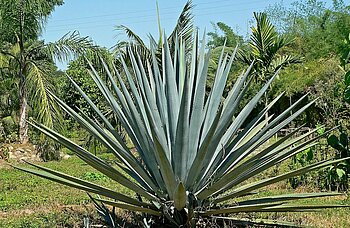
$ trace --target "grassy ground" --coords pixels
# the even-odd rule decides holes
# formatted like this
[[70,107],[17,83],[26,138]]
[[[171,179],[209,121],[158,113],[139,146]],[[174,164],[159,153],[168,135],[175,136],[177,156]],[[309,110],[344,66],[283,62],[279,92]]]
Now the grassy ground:
[[[84,192],[63,186],[35,176],[19,171],[7,166],[0,166],[0,227],[82,227],[84,217],[93,221],[99,224],[98,216],[95,212],[87,196]],[[256,214],[255,217],[274,219],[280,219],[295,222],[299,224],[317,227],[350,227],[350,209],[330,209],[314,213],[282,213]],[[100,184],[127,194],[129,194],[128,190],[116,184],[104,176],[96,172],[73,155],[70,159],[57,162],[40,163],[42,165]],[[310,203],[323,204],[341,203],[342,204],[350,204],[350,200],[345,196],[340,197],[324,198],[320,200],[314,199],[301,202],[306,204]],[[278,194],[293,191],[283,182],[279,184],[271,186],[264,191],[262,195]],[[296,190],[300,192],[311,192],[315,189],[308,189],[304,187]],[[104,155],[105,160],[109,158],[109,155]]]
[[[96,220],[97,215],[95,214],[92,206],[86,193],[82,191],[76,190],[20,171],[7,166],[0,167],[0,227],[80,227],[84,216],[92,218]],[[41,165],[81,178],[94,182],[119,191],[128,194],[128,190],[119,185],[97,172],[78,158],[74,156],[69,159],[58,162],[51,162],[41,163]],[[27,166],[22,164],[20,166]]]

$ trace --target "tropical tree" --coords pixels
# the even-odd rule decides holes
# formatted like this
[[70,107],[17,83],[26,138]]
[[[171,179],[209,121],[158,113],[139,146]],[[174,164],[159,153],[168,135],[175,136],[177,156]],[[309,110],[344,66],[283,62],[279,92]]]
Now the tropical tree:
[[27,40],[37,40],[41,33],[44,28],[43,26],[47,18],[53,11],[55,7],[59,6],[63,4],[63,0],[45,0],[47,1],[39,0],[14,0],[10,1],[6,0],[0,0],[0,20],[1,18],[0,28],[1,32],[0,37],[0,42],[17,43],[17,36],[24,41]]
[[[101,61],[101,57],[113,72],[113,63],[115,59],[112,53],[104,48],[100,48],[97,56],[95,52],[88,51],[69,63],[68,67],[65,73],[69,75],[90,98],[97,106],[116,129],[123,135],[123,132],[120,127],[119,123],[114,116],[113,112],[107,104],[101,93],[91,77],[86,77],[88,73],[89,64],[93,64],[97,72],[102,75],[105,75],[105,69]],[[87,102],[70,82],[67,77],[63,77],[64,85],[61,87],[64,92],[63,97],[64,97],[63,101],[68,105],[82,111],[91,118],[99,118]],[[74,123],[74,121],[70,121],[69,124],[65,124],[67,132],[71,132],[74,134],[78,134],[80,139],[84,139],[86,145],[93,145],[95,147],[99,145],[97,141],[89,135],[85,136],[87,137],[81,136],[86,132]],[[107,77],[103,77],[104,82],[110,87],[110,81]]]
[[[211,58],[209,63],[208,76],[207,91],[209,91],[213,83],[215,77],[215,73],[218,66],[217,66],[223,47],[225,53],[231,53],[237,46],[242,51],[247,49],[246,41],[244,41],[243,37],[239,35],[235,32],[233,28],[222,22],[218,22],[216,23],[212,23],[213,31],[207,32],[208,40],[207,45],[209,49],[210,47],[211,53]],[[224,94],[226,95],[236,79],[237,73],[244,69],[246,66],[243,64],[237,62],[231,69],[231,73],[229,74],[227,83],[228,85],[225,90]]]
[[[276,91],[286,90],[286,96],[289,96],[290,100],[296,100],[306,92],[310,92],[312,97],[317,97],[319,98],[314,107],[306,112],[308,125],[313,126],[318,123],[330,126],[342,124],[345,130],[349,125],[348,104],[345,103],[341,93],[344,92],[350,94],[346,87],[346,80],[341,79],[348,70],[344,68],[348,59],[349,50],[348,45],[350,26],[350,7],[341,0],[334,1],[330,4],[323,0],[301,0],[292,2],[290,5],[282,4],[277,4],[273,5],[267,9],[268,18],[273,22],[279,32],[289,36],[295,37],[293,44],[283,50],[284,53],[291,53],[299,55],[303,57],[303,64],[285,70],[281,75],[280,80],[275,85]],[[329,151],[329,156],[334,156],[333,151]]]
[[[143,62],[146,66],[146,59],[151,60],[151,49],[157,50],[156,55],[160,61],[161,55],[161,50],[164,37],[163,31],[160,23],[158,5],[157,6],[157,7],[159,35],[158,39],[154,38],[151,34],[149,34],[150,40],[150,44],[149,46],[134,32],[128,27],[123,25],[117,26],[117,30],[125,33],[128,37],[128,41],[120,41],[113,47],[114,51],[117,55],[121,55],[125,60],[126,63],[131,63],[130,60],[127,49],[131,48],[138,51]],[[178,18],[176,25],[171,34],[167,39],[170,45],[170,50],[172,54],[175,48],[174,44],[175,44],[174,40],[176,39],[176,36],[181,36],[186,46],[187,53],[190,53],[191,46],[193,39],[192,35],[194,31],[192,10],[193,8],[192,0],[188,0]],[[118,68],[122,66],[122,63],[117,64]]]
[[[97,55],[93,52],[87,51],[84,55],[77,58],[69,63],[66,73],[77,82],[77,83],[90,97],[94,103],[98,104],[99,109],[103,110],[103,112],[107,111],[105,101],[97,86],[95,84],[91,77],[86,77],[88,74],[89,63],[94,65],[95,69],[98,73],[103,75],[105,71],[102,63],[100,58],[102,57],[111,70],[114,59],[113,54],[104,48],[99,48],[99,55]],[[88,103],[80,95],[80,94],[70,82],[66,76],[65,81],[63,88],[65,97],[64,96],[64,100],[68,105],[77,107],[86,113],[89,117],[95,117],[95,113],[91,109]],[[109,85],[109,81],[108,77],[102,79]]]
[[279,70],[291,64],[300,63],[301,59],[298,56],[286,54],[281,53],[282,49],[287,46],[290,45],[293,39],[285,35],[281,35],[277,32],[275,27],[268,18],[266,13],[254,13],[256,25],[252,27],[252,33],[249,42],[250,52],[240,52],[239,58],[249,66],[254,60],[253,68],[256,75],[257,79],[266,82],[273,75]]
[[341,54],[346,45],[343,41],[346,39],[350,30],[350,7],[345,4],[343,0],[339,0],[331,1],[331,4],[323,0],[299,0],[293,2],[287,7],[280,3],[272,4],[266,11],[268,16],[276,26],[277,30],[285,34],[289,34],[296,38],[297,44],[293,46],[293,52],[301,55],[310,60],[322,58],[329,58],[335,55]]
[[9,26],[9,38],[2,41],[1,54],[7,56],[8,62],[7,70],[12,72],[16,77],[18,81],[19,101],[19,138],[21,143],[26,143],[28,140],[28,100],[32,99],[32,104],[38,118],[38,120],[52,126],[53,118],[53,113],[55,113],[56,109],[49,94],[45,91],[50,88],[50,81],[49,77],[55,68],[53,62],[54,58],[61,60],[66,60],[73,54],[78,54],[94,47],[87,37],[80,37],[76,32],[66,35],[56,42],[48,43],[37,41],[37,38],[41,31],[46,18],[50,15],[55,6],[64,3],[60,1],[19,0],[12,2],[5,1],[0,13],[1,20],[5,22],[2,27]]
[[224,46],[229,47],[235,47],[239,45],[240,47],[244,42],[244,41],[243,37],[234,32],[234,31],[231,27],[226,24],[222,22],[218,22],[216,23],[212,23],[212,25],[214,29],[214,31],[210,32],[208,32],[209,40],[207,44],[209,48],[213,49],[215,48]]
[[[170,45],[165,36],[161,51],[161,63],[156,56],[157,50],[151,49],[151,60],[144,65],[139,52],[129,47],[128,52],[132,66],[132,71],[124,64],[123,73],[128,78],[124,81],[119,72],[112,73],[104,63],[105,71],[112,85],[111,90],[92,66],[89,73],[137,149],[137,155],[131,152],[113,126],[81,88],[71,79],[72,83],[81,94],[98,116],[95,121],[82,112],[74,110],[53,94],[51,95],[64,110],[92,135],[107,147],[118,159],[117,168],[92,154],[84,148],[46,126],[38,123],[31,123],[33,127],[70,149],[88,164],[118,183],[129,189],[139,197],[133,197],[81,179],[34,164],[37,169],[21,167],[16,168],[69,186],[102,196],[93,200],[124,209],[140,212],[147,218],[139,222],[147,226],[154,225],[160,227],[165,225],[190,227],[202,222],[204,226],[213,221],[217,223],[224,221],[235,224],[284,224],[276,221],[246,219],[235,215],[239,213],[268,212],[296,212],[311,211],[323,208],[346,207],[348,205],[313,205],[297,204],[296,200],[309,198],[340,195],[337,193],[298,193],[263,197],[258,194],[257,190],[285,179],[344,161],[349,158],[321,161],[298,169],[272,177],[258,175],[271,167],[314,145],[317,139],[328,133],[312,137],[314,130],[295,138],[292,137],[300,128],[263,148],[264,143],[314,103],[314,101],[297,108],[304,100],[306,95],[274,118],[264,119],[265,114],[282,97],[281,93],[250,121],[245,122],[278,73],[274,74],[241,110],[239,105],[251,82],[254,63],[240,75],[225,99],[221,99],[229,72],[235,58],[235,53],[220,55],[214,86],[207,97],[205,90],[210,53],[206,52],[205,41],[199,49],[198,39],[195,35],[190,59],[186,58],[186,46],[179,35],[175,42],[174,54],[170,53]],[[254,194],[250,199],[242,197]],[[262,179],[252,182],[253,177]]]
[[10,70],[11,66],[9,64],[9,56],[1,55],[0,56],[0,78],[1,82],[0,87],[0,116],[3,117],[11,116],[13,115],[13,111],[18,105],[17,87],[17,83],[16,82],[15,77]]
[[[275,27],[270,21],[265,13],[254,13],[256,25],[251,28],[252,33],[248,44],[250,51],[241,50],[239,53],[238,58],[247,65],[251,64],[253,61],[253,70],[252,72],[255,76],[255,80],[257,84],[266,83],[275,73],[292,64],[301,63],[301,58],[295,55],[285,54],[282,53],[283,48],[289,45],[294,40],[287,36],[278,34]],[[267,105],[269,99],[266,92],[265,95],[265,106]],[[268,119],[268,113],[266,113],[266,119]]]
[[341,61],[341,65],[345,73],[344,80],[345,87],[344,94],[344,98],[346,102],[350,103],[350,71],[349,67],[350,63],[350,32],[348,36],[344,41],[345,47],[343,47],[342,52]]

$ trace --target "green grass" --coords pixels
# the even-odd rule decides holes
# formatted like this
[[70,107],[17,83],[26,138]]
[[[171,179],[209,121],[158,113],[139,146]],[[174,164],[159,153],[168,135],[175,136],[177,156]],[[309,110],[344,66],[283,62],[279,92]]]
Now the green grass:
[[[296,224],[304,226],[319,227],[333,227],[346,228],[350,227],[350,208],[338,208],[334,209],[326,209],[315,212],[307,212],[299,213],[301,212],[289,213],[255,213],[254,217],[258,219],[265,219],[285,221],[292,222]],[[284,182],[280,182],[280,184],[273,185],[266,188],[264,192],[258,193],[260,197],[283,194],[293,193],[297,192],[301,193],[308,192],[318,192],[320,191],[311,188],[303,187],[298,188],[294,190],[288,187]],[[319,205],[326,204],[333,204],[350,205],[350,198],[344,194],[343,196],[330,197],[326,197],[318,199],[317,198],[301,200],[297,201],[298,204],[308,205],[313,204]],[[290,204],[296,203],[296,201],[291,201],[290,200]],[[253,197],[251,196],[247,196],[246,199]],[[246,215],[239,215],[244,217]]]
[[[7,169],[1,169],[0,177],[2,183],[0,187],[0,211],[6,211],[31,206],[39,206],[49,204],[77,204],[86,202],[88,199],[87,195],[82,191],[76,190],[27,173],[11,168]],[[43,166],[59,171],[106,186],[128,194],[128,190],[118,185],[113,181],[99,173],[76,157],[74,156],[67,160],[59,162],[55,161],[53,162],[42,163]],[[20,165],[24,167],[28,165]]]
[[[78,222],[71,218],[72,216],[66,211],[60,212],[63,205],[81,205],[81,209],[87,206],[92,206],[87,195],[85,192],[64,186],[50,181],[15,169],[10,167],[0,168],[0,227],[44,227],[48,220],[61,224]],[[42,163],[40,165],[66,173],[113,189],[126,194],[130,194],[129,190],[124,188],[92,168],[73,155],[71,158],[67,160]],[[107,161],[112,157],[108,154],[102,155]],[[66,225],[57,225],[56,227],[66,227]],[[21,166],[29,166],[22,164],[15,164]],[[83,215],[79,218],[82,222]],[[34,225],[25,225],[31,223]],[[50,225],[46,227],[55,227]],[[52,219],[53,217],[58,219]]]
[[13,227],[14,228],[41,228],[64,227],[82,227],[83,222],[83,218],[88,218],[93,223],[94,221],[97,225],[100,219],[96,217],[97,215],[91,209],[89,210],[65,209],[64,211],[60,211],[56,210],[48,211],[37,212],[29,215],[21,215],[5,218],[7,219],[0,219],[0,227],[9,228]]
[[[70,227],[81,227],[83,222],[83,217],[88,217],[93,221],[99,221],[98,217],[85,192],[67,187],[23,172],[12,168],[0,168],[0,227]],[[329,209],[318,212],[302,213],[257,213],[253,216],[257,218],[263,218],[276,219],[294,222],[298,224],[307,225],[317,227],[350,227],[350,209]],[[90,181],[94,182],[126,194],[131,194],[130,191],[117,184],[105,176],[99,173],[73,155],[70,159],[57,162],[56,161],[41,163],[41,165]],[[346,197],[330,197],[321,199],[315,199],[300,201],[305,204],[331,204],[335,203],[346,204],[350,205],[350,199]],[[265,189],[259,196],[266,196],[292,192],[293,191],[285,181]],[[311,192],[315,189],[303,187],[295,190],[301,192]],[[112,156],[109,154],[104,154],[101,158],[111,161]],[[264,175],[272,175],[272,173],[268,174],[264,173]],[[23,167],[28,165],[20,164]],[[247,216],[243,214],[238,216]]]

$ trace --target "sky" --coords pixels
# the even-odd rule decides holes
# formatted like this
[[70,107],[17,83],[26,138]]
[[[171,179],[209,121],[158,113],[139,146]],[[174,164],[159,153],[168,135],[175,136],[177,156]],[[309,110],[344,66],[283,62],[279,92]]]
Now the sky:
[[[150,33],[156,38],[158,37],[157,2],[156,0],[87,0],[65,0],[64,5],[57,7],[48,20],[44,31],[41,38],[47,42],[56,41],[67,33],[75,30],[79,31],[81,36],[89,36],[97,44],[109,48],[116,44],[119,40],[123,40],[125,37],[121,32],[116,30],[116,26],[123,25],[130,28],[144,40],[147,41]],[[195,6],[193,10],[194,18],[194,24],[203,32],[213,31],[212,22],[224,22],[233,28],[238,33],[246,37],[250,29],[253,12],[258,11],[262,11],[269,6],[282,1],[282,4],[289,5],[296,0],[192,0]],[[161,25],[166,34],[170,34],[176,23],[178,17],[187,0],[158,0]],[[345,3],[349,4],[350,0],[345,0]],[[326,1],[331,3],[331,0]]]
[[[150,33],[157,37],[158,31],[156,0],[98,0],[65,0],[64,5],[57,7],[49,19],[42,37],[47,41],[53,41],[57,40],[69,31],[78,30],[82,36],[89,36],[98,44],[107,47],[111,47],[119,40],[125,38],[114,28],[118,25],[124,25],[130,28],[144,39],[147,40],[147,35]],[[212,30],[211,22],[215,22],[222,21],[234,28],[239,33],[245,35],[249,27],[248,23],[252,18],[254,11],[259,11],[264,10],[268,5],[281,0],[193,0],[194,8],[193,12],[195,25],[202,31],[208,31]],[[187,0],[158,0],[160,16],[161,26],[167,34],[171,32],[181,11]],[[284,0],[284,3],[292,2],[292,0]]]

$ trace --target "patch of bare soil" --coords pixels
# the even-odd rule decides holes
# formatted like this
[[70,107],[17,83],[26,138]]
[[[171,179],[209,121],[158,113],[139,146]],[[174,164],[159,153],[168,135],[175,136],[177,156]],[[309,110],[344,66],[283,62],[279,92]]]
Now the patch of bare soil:
[[8,166],[7,165],[7,161],[23,162],[23,160],[30,161],[41,161],[41,159],[36,149],[35,145],[29,143],[25,144],[16,143],[12,143],[10,144],[4,144],[0,145],[0,168]]

